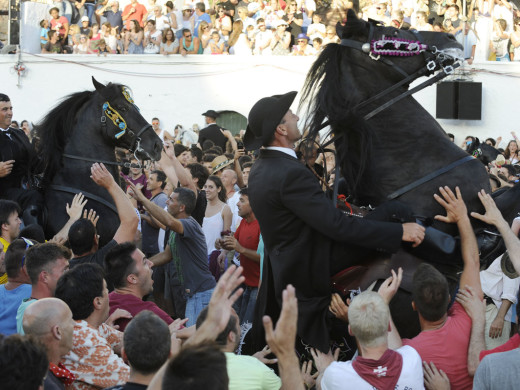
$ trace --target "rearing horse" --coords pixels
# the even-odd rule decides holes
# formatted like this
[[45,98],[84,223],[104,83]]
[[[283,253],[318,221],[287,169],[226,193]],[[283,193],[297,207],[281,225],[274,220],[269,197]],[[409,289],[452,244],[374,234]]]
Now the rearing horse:
[[[357,19],[354,11],[349,11],[346,24],[339,33],[342,39],[341,44],[328,44],[309,71],[303,93],[302,105],[308,102],[311,115],[308,122],[311,136],[315,135],[324,120],[328,118],[332,133],[336,136],[335,144],[349,193],[357,204],[376,206],[389,199],[397,199],[409,205],[416,215],[431,217],[444,211],[432,196],[438,189],[440,185],[459,186],[469,209],[473,211],[483,210],[476,193],[481,189],[490,190],[486,172],[482,164],[472,160],[466,153],[451,142],[435,119],[411,96],[407,96],[379,112],[375,111],[383,104],[407,92],[410,82],[419,76],[451,65],[450,58],[457,58],[461,47],[451,35],[432,32],[418,32],[397,29]],[[433,174],[431,179],[407,190],[407,186]],[[439,229],[452,232],[447,226],[439,221],[434,224]],[[386,90],[390,91],[379,98],[373,99]]]
[[129,149],[139,160],[148,159],[159,160],[162,148],[162,143],[149,124],[143,117],[134,103],[129,89],[122,85],[111,83],[105,86],[92,78],[96,90],[75,93],[67,97],[46,115],[38,127],[41,143],[40,151],[45,167],[43,184],[45,189],[45,204],[49,214],[46,230],[46,235],[51,238],[68,220],[65,208],[66,203],[70,203],[75,193],[82,192],[89,201],[87,207],[95,210],[100,217],[97,227],[101,246],[113,237],[119,223],[114,203],[107,191],[94,183],[90,178],[90,167],[95,162],[102,162],[117,180],[119,173],[114,147]]
[[[307,124],[310,139],[314,140],[325,123],[330,125],[340,167],[353,203],[376,206],[388,200],[397,199],[407,204],[416,215],[431,218],[446,211],[432,198],[441,186],[459,186],[469,211],[483,212],[483,208],[477,194],[482,189],[490,192],[488,175],[483,165],[451,142],[439,124],[411,95],[410,83],[416,79],[441,71],[424,83],[431,84],[449,73],[462,54],[461,48],[452,35],[432,32],[418,32],[385,27],[374,21],[366,22],[357,18],[354,11],[348,10],[346,25],[338,28],[338,34],[342,39],[340,44],[328,44],[317,59],[308,73],[300,104],[308,113]],[[410,292],[411,278],[418,259],[401,251],[391,258],[375,259],[369,269],[357,259],[352,259],[352,268],[346,271],[352,288],[365,288],[375,279],[388,277],[389,268],[402,265],[405,271],[402,288]],[[401,314],[394,317],[401,334],[412,337],[419,332],[418,324],[411,312],[410,295],[401,291],[400,299],[392,301],[392,311]],[[497,202],[502,211],[507,210],[507,218],[511,219],[518,208],[518,195],[505,193]],[[433,227],[453,235],[457,233],[454,227],[435,220]],[[456,280],[456,270],[449,265],[442,272]],[[349,289],[343,284],[340,289],[344,292]]]

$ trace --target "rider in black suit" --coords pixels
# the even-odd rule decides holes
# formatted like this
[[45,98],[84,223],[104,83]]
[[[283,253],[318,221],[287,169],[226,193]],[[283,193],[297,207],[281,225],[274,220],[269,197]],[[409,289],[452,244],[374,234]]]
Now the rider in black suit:
[[[341,269],[345,254],[349,254],[349,244],[393,253],[399,249],[402,241],[413,242],[416,247],[424,239],[424,228],[416,223],[398,223],[377,221],[375,216],[362,219],[346,216],[326,197],[314,175],[296,157],[293,144],[301,138],[297,125],[298,117],[289,110],[297,92],[291,92],[284,95],[265,98],[256,103],[249,115],[249,121],[244,140],[245,147],[250,150],[265,146],[260,151],[260,156],[251,169],[249,180],[249,190],[251,206],[259,222],[265,246],[265,254],[262,285],[258,294],[255,324],[260,324],[261,316],[265,314],[277,319],[281,310],[282,292],[289,283],[295,286],[299,304],[298,334],[304,342],[325,352],[329,350],[329,326],[327,314],[331,299],[330,280],[331,274]],[[393,202],[379,207],[379,214],[390,216],[402,212]]]
[[43,205],[43,198],[39,190],[27,188],[30,177],[38,163],[38,160],[33,147],[25,133],[21,130],[12,128],[10,126],[12,119],[12,106],[9,97],[4,94],[0,94],[0,198],[16,201],[21,207],[23,211],[22,217],[26,226],[34,223],[38,223],[38,217],[41,217],[41,212]]

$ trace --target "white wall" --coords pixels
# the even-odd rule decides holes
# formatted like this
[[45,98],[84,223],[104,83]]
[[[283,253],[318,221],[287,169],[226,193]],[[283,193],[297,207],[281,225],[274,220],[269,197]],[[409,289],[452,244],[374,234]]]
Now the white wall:
[[[190,56],[186,58],[179,56],[161,56],[115,55],[104,58],[91,55],[38,55],[22,54],[21,59],[27,70],[25,77],[20,78],[20,86],[17,86],[18,78],[13,68],[18,59],[15,55],[0,56],[0,92],[9,94],[14,108],[14,118],[19,121],[26,119],[35,123],[54,105],[67,94],[86,89],[93,89],[91,76],[104,83],[116,82],[128,85],[134,93],[134,99],[149,122],[154,115],[161,119],[163,128],[171,129],[178,123],[190,128],[194,122],[203,125],[202,112],[208,109],[236,111],[246,116],[254,103],[260,98],[302,88],[306,73],[313,61],[312,57],[245,57],[223,56]],[[515,129],[520,136],[520,124],[518,120],[518,94],[520,90],[520,63],[486,63],[477,65],[470,79],[483,83],[482,121],[439,120],[444,129],[455,134],[459,143],[469,134],[482,138],[503,136],[505,141],[510,138],[509,132]],[[414,96],[435,117],[436,87],[432,86]]]

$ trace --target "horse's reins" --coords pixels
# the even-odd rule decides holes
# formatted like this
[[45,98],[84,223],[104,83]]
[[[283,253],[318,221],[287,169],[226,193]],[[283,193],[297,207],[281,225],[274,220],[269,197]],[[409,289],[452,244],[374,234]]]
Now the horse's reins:
[[[352,111],[358,110],[382,98],[401,87],[409,84],[420,77],[432,75],[436,68],[440,67],[442,71],[415,87],[400,94],[366,114],[363,119],[368,120],[395,103],[435,83],[452,74],[456,68],[460,66],[460,61],[453,57],[439,50],[434,45],[430,48],[422,42],[419,32],[411,30],[419,41],[411,41],[398,38],[388,38],[384,36],[378,40],[373,40],[374,26],[381,23],[370,19],[368,42],[363,43],[352,39],[341,39],[340,45],[358,50],[368,55],[375,61],[380,61],[386,65],[391,67],[405,77],[402,80],[355,106]],[[475,159],[471,156],[466,156],[421,178],[403,187],[387,196],[389,200],[394,199],[466,162]],[[425,65],[410,75],[385,56],[409,56],[423,54],[425,58]],[[333,201],[336,201],[338,189],[339,168],[336,164],[335,171],[335,180],[333,192]],[[339,138],[342,134],[336,134],[320,148],[325,148]],[[326,121],[316,128],[316,132],[330,125],[330,121]],[[393,50],[385,49],[385,45],[393,44]],[[451,65],[445,65],[445,61],[453,61]]]

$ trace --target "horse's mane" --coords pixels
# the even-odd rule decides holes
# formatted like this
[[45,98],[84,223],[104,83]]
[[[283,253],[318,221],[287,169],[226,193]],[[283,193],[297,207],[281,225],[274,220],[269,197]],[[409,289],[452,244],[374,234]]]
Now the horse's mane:
[[[46,115],[38,125],[36,130],[40,138],[40,143],[39,152],[43,162],[44,172],[44,185],[49,184],[54,176],[61,167],[61,158],[66,146],[75,127],[79,116],[82,112],[86,103],[92,98],[96,91],[83,91],[68,95]],[[122,85],[109,83],[106,88],[106,96],[115,95]]]
[[361,182],[365,169],[371,156],[373,132],[361,115],[353,109],[360,100],[360,95],[351,71],[351,51],[340,45],[331,43],[327,45],[312,66],[306,78],[302,93],[299,110],[305,105],[307,110],[307,119],[304,127],[309,130],[309,138],[315,139],[323,122],[329,119],[331,132],[335,136],[341,136],[335,142],[338,157],[341,161],[342,173],[346,180],[351,195],[355,196]]

